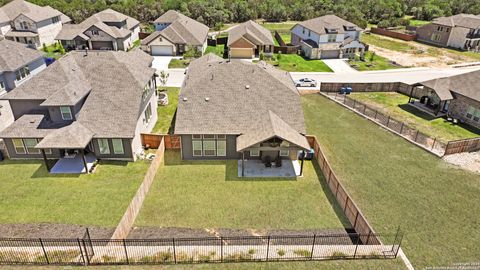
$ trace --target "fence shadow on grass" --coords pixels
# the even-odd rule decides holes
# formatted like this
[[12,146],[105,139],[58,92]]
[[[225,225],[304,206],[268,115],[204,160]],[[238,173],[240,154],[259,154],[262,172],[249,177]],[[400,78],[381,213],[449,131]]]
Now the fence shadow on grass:
[[438,118],[424,112],[408,104],[401,104],[397,106],[407,112],[413,115],[426,120],[428,121],[432,121]]

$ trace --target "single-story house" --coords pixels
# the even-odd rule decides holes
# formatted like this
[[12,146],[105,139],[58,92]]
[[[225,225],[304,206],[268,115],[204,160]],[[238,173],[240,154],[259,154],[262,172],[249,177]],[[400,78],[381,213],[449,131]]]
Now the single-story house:
[[229,58],[246,58],[250,59],[256,56],[259,56],[260,53],[271,54],[273,53],[274,45],[274,41],[271,32],[254,21],[250,20],[229,30],[227,43]]
[[204,52],[207,46],[207,40],[209,27],[174,10],[169,10],[154,21],[156,31],[151,34],[142,41],[142,49],[150,53],[151,55],[160,56],[182,55],[186,51],[193,48],[202,53]]
[[360,40],[360,36],[363,29],[352,23],[334,15],[326,15],[320,17],[297,23],[291,30],[291,43],[294,45],[299,45],[305,57],[309,59],[318,59],[345,58],[354,57],[356,53],[364,54],[365,46]]
[[418,97],[418,89],[422,93],[419,100],[425,105],[424,107],[435,114],[444,113],[450,117],[458,119],[463,122],[475,127],[480,128],[480,85],[479,81],[480,75],[480,71],[474,71],[458,75],[430,80],[414,84],[411,92],[416,91]]
[[67,16],[59,11],[48,6],[39,6],[24,0],[14,0],[0,7],[0,40],[2,36],[10,40],[26,44],[33,48],[38,49],[45,45],[50,45],[55,43],[55,37],[61,30],[64,24],[71,22],[71,19]]
[[0,98],[8,100],[13,112],[15,122],[1,132],[0,137],[4,139],[10,159],[34,159],[43,158],[47,164],[47,159],[76,160],[85,164],[84,172],[88,172],[87,164],[89,159],[100,159],[134,161],[142,151],[140,133],[151,131],[156,121],[157,98],[156,94],[155,71],[151,66],[153,58],[139,49],[128,52],[111,52],[107,51],[85,52],[81,51],[71,52],[48,67],[44,71]]
[[91,16],[79,24],[65,25],[55,39],[59,41],[68,50],[90,49],[91,50],[116,50],[126,51],[133,46],[135,41],[139,40],[140,25],[139,21],[133,18],[111,9],[106,9]]
[[[30,79],[34,75],[45,69],[46,65],[44,60],[43,53],[34,49],[28,48],[25,44],[3,39],[5,40],[0,40],[0,97]],[[5,128],[13,122],[13,116],[8,101],[0,100],[0,131]]]
[[181,136],[181,151],[183,159],[191,160],[214,159],[232,159],[272,161],[280,159],[296,160],[299,152],[310,148],[305,135],[305,128],[304,117],[299,94],[288,72],[278,70],[262,61],[256,64],[240,60],[225,60],[213,54],[208,54],[191,62],[183,85],[180,93],[175,125],[174,133]]

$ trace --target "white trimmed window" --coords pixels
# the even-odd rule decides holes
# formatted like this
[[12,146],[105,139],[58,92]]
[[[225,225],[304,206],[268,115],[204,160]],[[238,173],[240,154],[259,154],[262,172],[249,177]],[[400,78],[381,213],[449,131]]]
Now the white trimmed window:
[[217,139],[226,139],[226,135],[222,134],[224,135],[218,134],[220,135],[216,135]]
[[5,83],[2,81],[0,81],[0,93],[6,90]]
[[97,139],[100,152],[100,154],[110,154],[110,151],[108,139]]
[[471,106],[469,106],[467,110],[466,116],[468,119],[472,119],[472,118],[475,113],[475,108]]
[[60,107],[60,109],[61,115],[63,120],[72,120],[73,118],[72,113],[70,107]]
[[289,150],[280,150],[280,156],[284,157],[289,156]]
[[124,150],[123,143],[122,139],[112,139],[112,143],[113,149],[114,154],[124,154]]
[[224,140],[218,140],[217,143],[217,156],[226,156],[226,141]]
[[203,143],[203,152],[204,156],[215,156],[216,154],[215,140],[204,140]]
[[202,156],[202,141],[200,140],[193,140],[192,142],[193,152],[193,156]]
[[328,37],[328,42],[336,42],[337,35],[335,34],[329,34]]
[[145,110],[144,114],[145,118],[145,123],[149,123],[152,116],[152,110],[150,102]]
[[93,30],[91,31],[92,35],[99,35],[99,31],[97,30]]
[[28,66],[26,66],[19,69],[15,72],[16,77],[16,81],[20,81],[29,76],[30,74],[30,72]]
[[206,134],[202,136],[204,137],[202,138],[207,139],[215,139],[215,135]]
[[202,135],[192,135],[192,139],[202,139]]
[[479,122],[480,120],[480,109],[476,109],[474,114],[473,115],[473,120],[477,122]]
[[38,142],[37,139],[33,139],[29,138],[30,139],[24,139],[24,144],[27,151],[27,153],[32,154],[39,154],[40,152],[40,150],[39,149],[35,149],[35,145],[36,146]]
[[250,156],[255,157],[260,156],[260,151],[257,149],[253,149],[251,150],[250,151]]
[[60,17],[57,16],[52,18],[52,23],[56,23],[59,22],[60,18]]
[[16,153],[19,154],[25,154],[26,152],[23,141],[22,139],[12,139],[12,140],[14,147]]

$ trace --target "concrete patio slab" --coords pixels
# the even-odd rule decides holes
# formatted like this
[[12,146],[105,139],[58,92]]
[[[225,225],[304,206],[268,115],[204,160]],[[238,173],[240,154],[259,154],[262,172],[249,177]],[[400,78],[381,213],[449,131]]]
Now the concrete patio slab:
[[[86,172],[81,155],[77,154],[74,158],[65,158],[59,159],[50,171],[50,173],[55,174],[75,174],[86,173]],[[95,156],[92,154],[87,154],[85,157],[87,162],[87,166],[89,171],[93,167],[93,163],[97,160]]]
[[[282,177],[295,177],[300,176],[300,164],[298,160],[282,160],[282,167],[275,167],[273,163],[271,168],[264,167],[266,165],[260,161],[262,160],[245,160],[245,168],[244,172],[246,177],[254,177],[258,178],[267,177],[271,178]],[[238,160],[238,177],[242,177],[242,160]]]

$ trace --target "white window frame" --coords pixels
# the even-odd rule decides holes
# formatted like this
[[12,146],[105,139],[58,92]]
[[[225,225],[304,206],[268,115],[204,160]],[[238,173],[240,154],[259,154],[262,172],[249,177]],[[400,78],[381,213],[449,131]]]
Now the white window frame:
[[208,134],[204,134],[203,137],[203,139],[215,139],[215,135]]
[[92,35],[99,35],[99,30],[97,29],[92,29],[91,31]]
[[[121,155],[125,154],[124,146],[123,144],[123,140],[121,139],[112,139],[112,143],[113,151],[114,154]],[[122,148],[117,148],[119,146]],[[116,143],[119,143],[117,146]]]
[[[26,148],[22,139],[17,138],[13,138],[12,141],[13,147],[14,145],[15,153],[18,154],[26,154],[27,152],[26,153]],[[20,149],[20,146],[15,142],[19,142],[21,143],[21,147],[23,150],[23,152],[19,152],[18,149]]]
[[[33,138],[24,138],[23,141],[24,147],[27,153],[30,154],[39,154],[41,153],[39,149],[35,149],[34,147],[38,144],[38,140]],[[31,141],[35,142],[33,146],[30,145],[30,148],[27,142],[33,142]]]
[[28,77],[30,75],[30,71],[28,66],[25,66],[20,68],[15,71],[15,80],[17,81],[21,81]]
[[250,152],[250,156],[253,157],[259,157],[260,155],[260,150],[256,149],[251,149]]
[[[203,156],[207,157],[211,157],[216,156],[216,141],[214,140],[204,140],[202,144],[203,150]],[[212,148],[208,148],[207,150],[207,144],[209,144],[214,147]],[[209,151],[213,151],[213,153],[207,154],[206,152]]]
[[151,103],[149,103],[144,112],[145,122],[146,123],[148,124],[149,123],[151,119],[153,114],[152,113]]
[[336,34],[328,34],[328,42],[336,42],[337,36]]
[[[73,120],[73,115],[70,107],[66,106],[63,106],[59,107],[59,108],[61,115],[61,116],[63,120]],[[62,111],[66,109],[67,109],[69,110],[67,111]]]
[[[192,140],[192,155],[195,157],[201,157],[203,153],[203,144],[201,140]],[[198,144],[197,146],[201,147],[199,148],[201,149],[196,149],[195,145]],[[196,154],[195,151],[200,151],[200,154]]]
[[466,116],[466,118],[471,119],[473,119],[473,117],[475,113],[475,108],[473,106],[469,106],[467,109]]
[[0,90],[6,90],[6,87],[4,81],[0,81]]
[[[216,141],[216,145],[217,151],[216,149],[217,156],[224,157],[226,156],[226,140],[218,140]],[[223,146],[223,150],[222,147],[219,146],[221,145]]]
[[[104,138],[99,138],[101,139],[97,139],[98,146],[100,154],[103,155],[109,155],[110,153],[110,144],[108,139]],[[106,142],[107,149],[106,147],[106,150],[108,151],[102,152],[101,142]]]
[[200,140],[202,139],[202,135],[197,134],[193,134],[195,135],[192,135],[192,140],[197,140],[195,139]]
[[281,149],[279,155],[282,157],[288,157],[290,153],[290,152],[289,150]]

